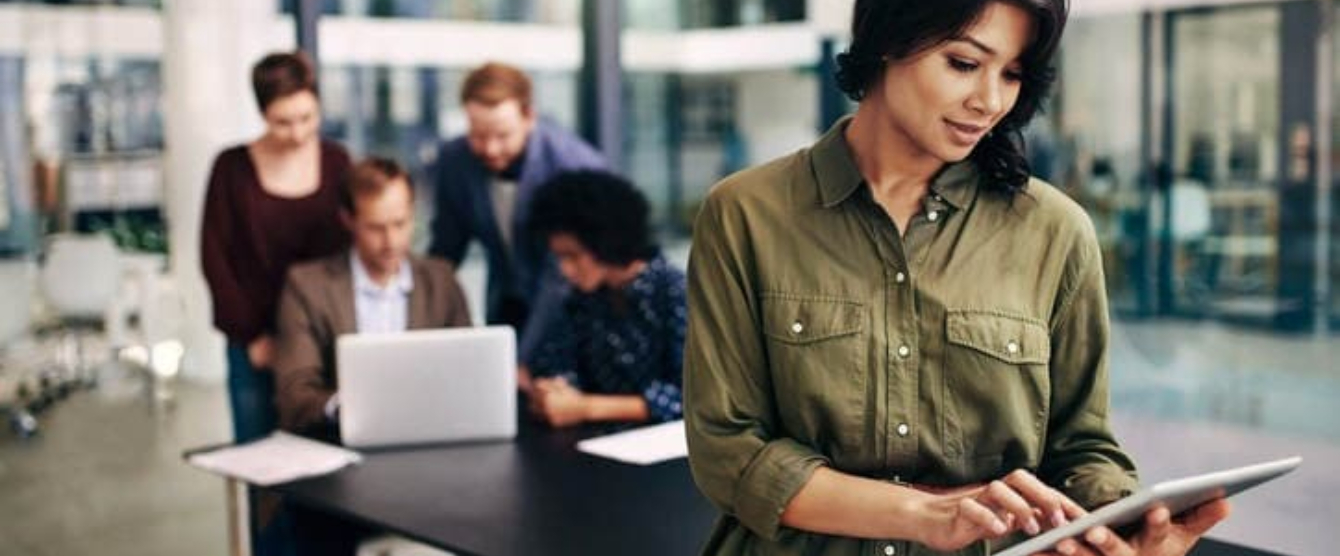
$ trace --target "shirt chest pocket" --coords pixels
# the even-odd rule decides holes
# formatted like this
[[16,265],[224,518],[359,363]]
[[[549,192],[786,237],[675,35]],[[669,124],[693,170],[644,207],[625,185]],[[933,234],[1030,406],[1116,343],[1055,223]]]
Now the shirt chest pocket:
[[864,434],[865,392],[869,340],[867,306],[864,302],[832,297],[765,292],[762,296],[762,326],[779,417],[791,436],[806,442],[830,455],[859,446]]
[[1050,355],[1050,337],[1047,329],[1041,322],[1025,317],[985,311],[952,310],[948,313],[946,325],[946,336],[948,343],[955,347],[969,349],[1009,365],[1047,365]]
[[946,315],[944,369],[946,407],[949,411],[944,423],[950,452],[969,457],[968,467],[989,474],[1019,467],[1034,467],[1038,462],[1049,411],[1051,391],[1049,369],[1051,347],[1048,327],[1040,320],[1003,311],[950,309]]

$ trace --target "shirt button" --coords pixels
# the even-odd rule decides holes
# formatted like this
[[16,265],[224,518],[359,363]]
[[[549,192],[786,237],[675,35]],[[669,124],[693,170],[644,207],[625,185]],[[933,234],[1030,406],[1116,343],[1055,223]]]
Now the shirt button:
[[906,277],[905,273],[901,272],[897,272],[895,276],[895,279],[897,283],[903,283],[906,281]]
[[935,194],[934,196],[933,194],[933,199],[938,202],[944,201],[943,200],[942,196]]
[[804,328],[803,324],[799,321],[795,321],[791,326],[791,330],[793,334],[799,334],[803,332]]
[[939,214],[939,213],[935,211],[932,211],[927,214],[928,221],[934,222],[938,220]]
[[887,556],[894,556],[896,553],[895,547],[891,545],[886,545],[883,550],[883,553]]
[[1020,348],[1019,344],[1015,341],[1009,341],[1006,347],[1007,351],[1011,354],[1017,354]]
[[898,347],[897,352],[900,357],[905,358],[909,356],[911,352],[909,347],[905,345]]
[[901,423],[897,426],[896,431],[899,436],[905,437],[909,433],[910,427],[905,423]]

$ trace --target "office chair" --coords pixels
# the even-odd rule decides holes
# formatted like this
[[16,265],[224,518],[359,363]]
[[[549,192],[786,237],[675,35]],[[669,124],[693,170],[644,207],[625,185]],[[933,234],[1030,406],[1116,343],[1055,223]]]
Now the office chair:
[[96,382],[96,372],[87,363],[85,356],[85,341],[89,332],[102,331],[107,322],[107,314],[119,294],[122,270],[119,252],[110,237],[103,235],[84,235],[62,234],[50,237],[41,271],[40,283],[45,303],[56,320],[56,328],[61,331],[60,354],[62,376],[55,377],[60,387],[92,387]]
[[25,259],[1,259],[0,264],[0,294],[0,410],[5,414],[12,430],[21,437],[30,437],[38,432],[38,423],[31,410],[30,404],[42,395],[36,388],[36,381],[29,373],[32,369],[21,359],[19,345],[31,337],[32,314],[36,275],[36,268],[32,261]]
[[137,278],[140,290],[135,309],[137,316],[139,342],[145,347],[147,358],[146,365],[149,375],[152,398],[156,402],[167,402],[173,398],[172,384],[179,372],[184,351],[182,340],[186,311],[184,296],[173,277],[155,272],[143,274]]

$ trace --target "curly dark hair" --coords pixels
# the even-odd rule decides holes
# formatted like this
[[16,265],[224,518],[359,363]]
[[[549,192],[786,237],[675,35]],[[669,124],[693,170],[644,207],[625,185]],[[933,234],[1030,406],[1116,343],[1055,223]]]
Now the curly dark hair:
[[902,60],[958,37],[977,20],[991,3],[1001,1],[1019,7],[1031,15],[1036,26],[1033,41],[1022,54],[1020,61],[1023,68],[1020,94],[1013,108],[974,149],[970,158],[984,175],[986,187],[1012,196],[1025,188],[1031,172],[1024,150],[1023,129],[1041,109],[1055,78],[1052,60],[1068,18],[1068,0],[856,0],[852,22],[852,41],[847,51],[838,56],[837,86],[853,100],[860,101],[883,74],[887,60]]
[[536,193],[530,205],[528,229],[544,239],[559,233],[570,233],[602,263],[622,265],[654,257],[659,249],[653,240],[649,224],[650,207],[645,197],[628,181],[614,174],[601,171],[578,171],[560,174],[544,184]]

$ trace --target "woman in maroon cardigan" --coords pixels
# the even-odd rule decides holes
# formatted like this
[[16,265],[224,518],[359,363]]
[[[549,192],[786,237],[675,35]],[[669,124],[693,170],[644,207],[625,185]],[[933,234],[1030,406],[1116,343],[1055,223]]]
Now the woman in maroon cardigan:
[[217,156],[211,173],[204,212],[201,249],[204,273],[212,294],[215,326],[228,337],[228,382],[235,440],[241,443],[268,435],[276,426],[273,377],[270,371],[277,300],[290,263],[325,256],[349,247],[347,233],[339,221],[339,189],[352,163],[342,146],[319,138],[320,110],[315,72],[309,59],[300,53],[271,54],[256,64],[251,73],[255,95],[266,124],[265,134],[253,141],[227,149]]
[[306,55],[285,53],[268,55],[254,67],[252,77],[256,98],[266,123],[265,133],[254,141],[224,150],[215,160],[207,192],[202,235],[203,269],[213,297],[214,324],[228,339],[229,385],[236,441],[242,442],[265,436],[275,428],[272,377],[269,373],[277,299],[290,263],[329,255],[348,247],[348,235],[339,220],[339,188],[352,163],[343,147],[319,138],[320,110],[314,71]]

